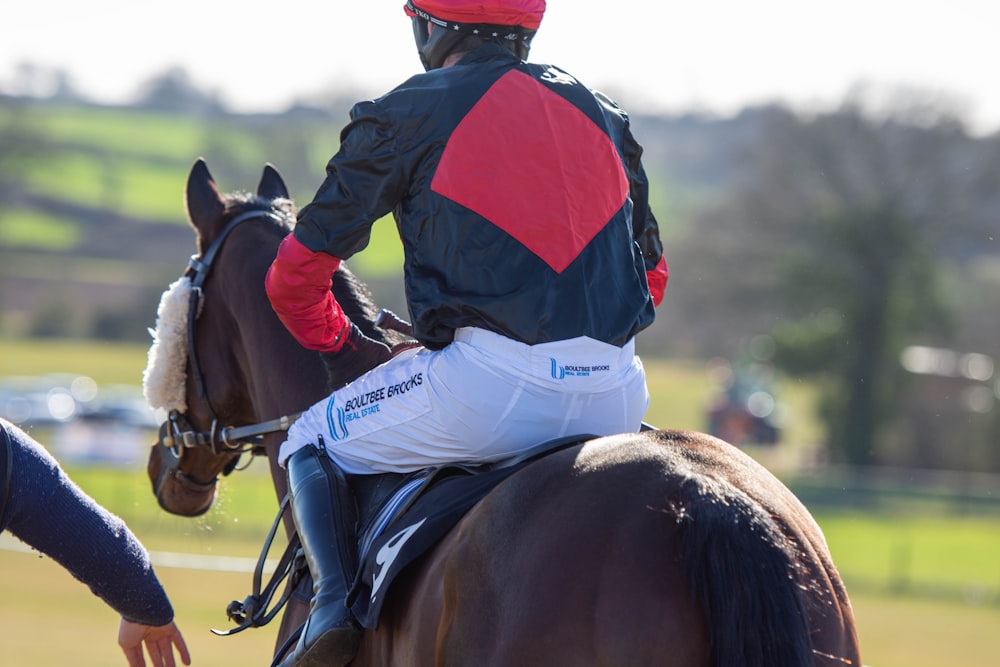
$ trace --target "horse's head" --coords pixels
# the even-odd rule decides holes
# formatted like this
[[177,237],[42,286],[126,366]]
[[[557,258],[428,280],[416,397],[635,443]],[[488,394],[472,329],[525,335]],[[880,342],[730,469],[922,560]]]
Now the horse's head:
[[[184,275],[164,293],[157,314],[157,325],[144,378],[144,390],[151,407],[166,409],[169,415],[151,452],[147,468],[159,505],[171,513],[195,517],[211,508],[219,476],[236,468],[241,454],[267,452],[279,497],[284,494],[284,479],[273,461],[285,431],[297,414],[328,394],[327,373],[317,354],[299,346],[277,318],[264,291],[264,278],[281,242],[294,224],[294,208],[281,175],[270,165],[265,166],[256,193],[221,194],[203,160],[197,159],[189,175],[186,190],[187,215],[197,234],[198,251]],[[379,313],[364,285],[343,266],[332,281],[335,295],[349,317],[366,333],[389,344],[399,343],[403,335],[376,327]]]
[[[258,442],[261,433],[243,434],[238,426],[258,423],[260,413],[282,408],[260,403],[268,398],[253,392],[251,364],[269,361],[248,358],[248,340],[278,341],[270,344],[295,351],[270,308],[263,290],[263,277],[281,239],[292,228],[293,208],[283,179],[271,165],[265,166],[256,194],[221,195],[204,161],[197,160],[188,177],[186,199],[188,217],[197,234],[198,254],[193,257],[185,274],[164,293],[157,314],[157,326],[144,379],[144,390],[151,405],[170,413],[151,452],[147,468],[159,504],[169,512],[192,517],[208,510],[214,499],[218,476],[233,471],[241,455]],[[298,349],[299,356],[315,356]],[[315,387],[306,380],[306,388]]]

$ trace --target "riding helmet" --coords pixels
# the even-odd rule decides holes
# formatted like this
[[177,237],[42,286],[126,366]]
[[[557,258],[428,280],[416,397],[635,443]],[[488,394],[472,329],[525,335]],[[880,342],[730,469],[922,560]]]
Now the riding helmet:
[[[507,46],[522,60],[527,58],[531,40],[540,25],[546,6],[545,0],[487,0],[476,2],[468,0],[407,0],[404,10],[412,20],[415,40],[422,63],[427,71],[441,67],[449,53],[468,35],[495,40]],[[428,36],[428,24],[433,24],[437,27]]]

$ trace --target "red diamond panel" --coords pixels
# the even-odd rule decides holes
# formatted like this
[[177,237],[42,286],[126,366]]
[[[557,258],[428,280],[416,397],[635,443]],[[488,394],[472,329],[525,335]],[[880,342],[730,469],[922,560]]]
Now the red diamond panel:
[[475,212],[510,234],[560,274],[624,204],[628,191],[627,179],[619,156],[609,137],[575,106],[524,73],[513,70],[501,77],[455,129],[444,151],[431,185],[433,190]]

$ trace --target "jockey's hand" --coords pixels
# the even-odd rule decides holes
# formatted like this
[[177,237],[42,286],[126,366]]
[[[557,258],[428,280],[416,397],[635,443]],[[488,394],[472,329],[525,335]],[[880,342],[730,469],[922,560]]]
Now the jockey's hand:
[[375,321],[376,326],[386,329],[393,330],[403,334],[412,338],[413,334],[412,325],[388,309],[382,308]]
[[393,356],[390,347],[365,335],[356,324],[352,323],[347,339],[337,352],[322,352],[322,358],[330,377],[333,388],[337,389],[361,376],[366,372],[387,361]]
[[124,653],[130,667],[145,667],[146,663],[143,654],[143,644],[148,653],[152,667],[176,667],[173,650],[176,649],[184,665],[191,665],[190,656],[182,635],[174,622],[161,626],[151,626],[132,622],[122,618],[119,629],[118,642]]

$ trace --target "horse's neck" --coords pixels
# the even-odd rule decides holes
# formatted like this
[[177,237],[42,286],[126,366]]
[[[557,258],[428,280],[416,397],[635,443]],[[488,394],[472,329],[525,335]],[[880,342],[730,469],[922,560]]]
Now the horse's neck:
[[[312,406],[326,395],[325,373],[317,355],[302,349],[293,348],[281,337],[272,337],[262,347],[255,362],[248,362],[247,376],[249,380],[252,407],[258,422],[281,417],[292,417]],[[286,440],[287,431],[275,431],[264,436],[264,443],[276,496],[280,503],[287,491],[287,481],[284,470],[277,464],[280,445]],[[295,530],[290,518],[286,516],[285,527],[288,536]],[[292,350],[283,354],[282,350]]]
[[299,349],[293,350],[294,354],[283,354],[281,346],[263,349],[257,363],[249,371],[255,412],[262,417],[284,416],[306,410],[328,394],[325,371],[318,354]]

